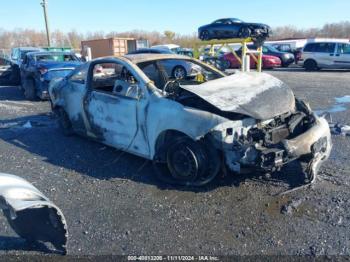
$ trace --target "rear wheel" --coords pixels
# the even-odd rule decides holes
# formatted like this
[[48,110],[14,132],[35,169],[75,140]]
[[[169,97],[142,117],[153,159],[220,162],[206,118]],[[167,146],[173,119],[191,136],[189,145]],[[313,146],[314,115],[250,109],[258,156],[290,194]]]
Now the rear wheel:
[[71,122],[68,116],[68,115],[63,108],[59,107],[56,112],[58,117],[58,121],[60,128],[65,136],[70,136],[74,134]]
[[215,178],[220,168],[220,161],[219,155],[213,147],[210,147],[202,141],[194,141],[190,138],[186,136],[180,136],[170,140],[166,146],[163,156],[155,156],[154,165],[158,178],[166,183],[179,185],[194,186],[201,186],[207,184]]
[[318,70],[317,62],[315,60],[309,59],[310,60],[306,60],[304,64],[304,67],[306,71],[314,71]]
[[201,33],[200,38],[201,40],[205,41],[210,40],[209,31],[205,30]]
[[35,89],[35,83],[33,79],[25,79],[23,85],[24,91],[24,95],[26,99],[30,100],[34,100],[36,98]]

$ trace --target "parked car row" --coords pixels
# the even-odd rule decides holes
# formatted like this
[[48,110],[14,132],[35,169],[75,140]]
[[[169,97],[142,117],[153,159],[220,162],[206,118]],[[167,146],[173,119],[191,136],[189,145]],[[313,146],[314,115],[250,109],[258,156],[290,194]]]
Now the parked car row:
[[[271,46],[265,45],[262,48],[262,69],[271,69],[279,67],[287,67],[294,62],[294,58],[292,54],[286,52],[282,52],[275,49]],[[234,52],[237,54],[235,56],[230,50],[224,49],[217,53],[217,60],[216,64],[219,65],[219,69],[239,68],[241,67],[241,63],[237,58],[238,55],[239,59],[242,55],[242,48],[240,48]],[[254,70],[257,66],[257,54],[250,54],[250,68]],[[208,54],[209,55],[202,55],[202,61],[211,61],[212,57]],[[251,45],[247,46],[250,51],[256,51],[258,46]]]
[[63,77],[67,75],[75,69],[78,65],[82,64],[79,58],[74,55],[76,54],[69,52],[49,52],[30,52],[25,55],[20,67],[21,81],[21,88],[23,89],[26,99],[32,100],[39,98],[43,100],[49,98],[48,91],[48,87],[51,80],[58,77]]
[[55,78],[65,76],[72,72],[78,65],[82,64],[82,61],[72,52],[64,48],[49,48],[27,47],[20,47],[16,48],[13,48],[9,59],[2,58],[0,62],[0,84],[20,85],[27,100],[33,100],[39,98],[44,100],[49,98],[48,93],[48,87],[51,80]]

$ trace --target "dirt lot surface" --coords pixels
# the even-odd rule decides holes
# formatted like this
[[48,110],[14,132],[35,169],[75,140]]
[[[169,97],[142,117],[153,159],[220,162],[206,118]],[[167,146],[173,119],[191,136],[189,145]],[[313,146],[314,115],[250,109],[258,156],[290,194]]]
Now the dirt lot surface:
[[[301,175],[293,166],[271,177],[265,177],[260,174],[242,175],[219,178],[210,185],[202,189],[167,187],[156,180],[150,162],[77,136],[66,137],[61,134],[51,113],[49,102],[26,102],[18,87],[0,87],[0,171],[25,177],[61,208],[67,219],[69,233],[68,254],[75,255],[126,254],[144,254],[241,255],[248,254],[329,255],[350,254],[350,136],[332,135],[334,146],[330,159],[322,168],[316,183],[313,187],[296,191],[282,196],[277,194],[297,185]],[[313,109],[321,111],[331,111],[335,122],[350,124],[349,106],[335,99],[350,94],[350,71],[338,71],[305,72],[300,69],[281,69],[268,72],[289,84],[297,96],[309,101]],[[0,216],[0,254],[43,254],[44,250],[38,247],[36,251],[29,251],[30,247],[12,231],[5,218]]]

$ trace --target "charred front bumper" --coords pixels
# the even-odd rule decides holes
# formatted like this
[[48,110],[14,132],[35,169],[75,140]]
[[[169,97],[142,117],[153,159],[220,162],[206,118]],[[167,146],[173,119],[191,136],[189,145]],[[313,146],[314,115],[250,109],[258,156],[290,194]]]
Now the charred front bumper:
[[[306,119],[311,122],[301,132],[296,125],[293,130],[294,134],[288,131],[291,124],[287,123],[281,127],[276,127],[273,133],[264,133],[260,136],[256,136],[253,140],[249,137],[252,130],[260,130],[255,125],[243,127],[242,125],[240,134],[233,134],[234,138],[228,143],[227,138],[222,144],[222,150],[224,154],[226,165],[231,171],[238,172],[245,168],[261,170],[265,172],[272,172],[280,170],[283,166],[295,160],[301,159],[308,164],[305,172],[310,181],[313,181],[322,163],[328,159],[332,148],[331,135],[328,123],[325,118],[316,116],[312,112],[308,115],[301,113],[300,118],[296,120],[299,124]],[[298,116],[297,114],[294,118],[295,120]],[[269,143],[266,142],[268,136]]]
[[273,171],[292,161],[302,157],[308,161],[308,166],[306,172],[311,181],[313,181],[322,163],[328,159],[332,148],[331,135],[328,123],[326,119],[315,116],[315,124],[309,129],[295,138],[282,140],[282,146],[278,146],[275,148],[262,149],[260,152],[260,159],[259,163],[261,168],[267,171]]
[[35,187],[24,179],[13,175],[0,173],[0,207],[14,231],[21,237],[25,239],[30,243],[41,242],[49,242],[61,253],[66,254],[67,235],[68,237],[66,221],[60,209],[55,205]]

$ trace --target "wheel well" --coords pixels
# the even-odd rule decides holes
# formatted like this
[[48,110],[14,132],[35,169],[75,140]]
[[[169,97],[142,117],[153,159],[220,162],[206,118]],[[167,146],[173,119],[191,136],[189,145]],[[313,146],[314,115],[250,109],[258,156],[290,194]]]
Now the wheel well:
[[318,64],[316,60],[312,58],[309,58],[304,61],[304,66],[306,62],[311,61],[315,62],[316,66]]

